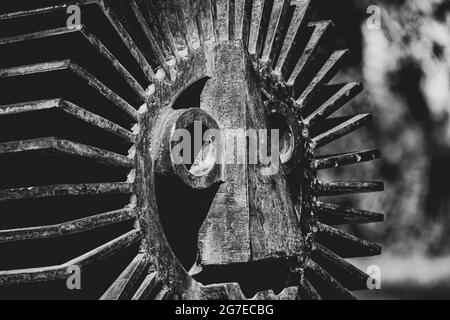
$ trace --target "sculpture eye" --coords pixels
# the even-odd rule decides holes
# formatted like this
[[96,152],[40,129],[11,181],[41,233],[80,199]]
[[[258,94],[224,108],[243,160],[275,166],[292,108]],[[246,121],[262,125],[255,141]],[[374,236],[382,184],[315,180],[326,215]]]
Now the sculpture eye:
[[69,6],[59,1],[5,1],[0,10],[0,241],[0,298],[174,299],[353,299],[352,290],[366,289],[369,277],[344,259],[380,254],[380,246],[337,229],[342,225],[383,221],[381,214],[324,202],[323,197],[382,191],[382,182],[330,182],[318,180],[318,171],[375,160],[380,156],[379,151],[328,151],[326,147],[369,123],[371,115],[332,116],[363,89],[359,83],[331,84],[348,51],[332,49],[329,40],[331,21],[311,21],[310,0],[106,0],[76,1]]

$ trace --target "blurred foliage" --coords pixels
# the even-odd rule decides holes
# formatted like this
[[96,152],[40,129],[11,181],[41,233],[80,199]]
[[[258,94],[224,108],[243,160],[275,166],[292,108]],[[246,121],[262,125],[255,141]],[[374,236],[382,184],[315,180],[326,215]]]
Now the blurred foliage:
[[[364,83],[366,91],[342,110],[342,114],[371,112],[375,119],[372,126],[340,141],[327,149],[327,153],[367,149],[376,147],[381,149],[384,158],[378,162],[324,172],[321,178],[333,180],[385,180],[387,190],[381,194],[344,198],[345,204],[365,209],[386,213],[386,224],[363,227],[354,227],[352,231],[383,244],[388,251],[409,255],[412,251],[421,251],[429,255],[441,255],[450,252],[450,56],[450,2],[445,0],[405,0],[401,1],[339,0],[317,0],[316,19],[332,19],[336,26],[334,47],[339,48],[351,48],[352,56],[345,70],[336,78],[336,82],[360,80]],[[371,5],[378,5],[382,13],[381,30],[370,30],[367,26],[367,8]]]

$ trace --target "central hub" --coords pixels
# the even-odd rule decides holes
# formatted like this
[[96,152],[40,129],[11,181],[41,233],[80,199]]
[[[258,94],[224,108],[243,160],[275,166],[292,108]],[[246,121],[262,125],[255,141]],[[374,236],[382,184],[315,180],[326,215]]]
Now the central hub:
[[[222,184],[213,202],[206,219],[199,233],[199,263],[204,266],[236,264],[295,256],[301,252],[301,234],[297,217],[294,211],[288,185],[281,164],[285,159],[280,159],[283,155],[273,153],[281,150],[272,144],[270,123],[261,96],[261,90],[249,55],[239,42],[229,42],[218,45],[214,57],[214,72],[204,88],[201,98],[201,108],[216,120],[222,132],[225,146],[237,146],[231,150],[225,150],[224,157]],[[265,155],[271,160],[264,162],[260,151],[267,151]],[[244,133],[246,139],[242,140],[237,132]],[[284,158],[290,149],[282,146],[285,150]],[[238,161],[230,161],[230,158]]]

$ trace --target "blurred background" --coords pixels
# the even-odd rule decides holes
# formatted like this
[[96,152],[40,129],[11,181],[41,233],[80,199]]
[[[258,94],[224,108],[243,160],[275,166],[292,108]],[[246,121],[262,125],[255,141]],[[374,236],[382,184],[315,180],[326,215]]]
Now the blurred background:
[[352,56],[343,72],[336,78],[335,82],[354,81],[363,81],[366,91],[340,112],[346,114],[369,112],[373,114],[375,119],[372,126],[334,144],[327,152],[381,148],[382,160],[373,163],[324,172],[321,178],[335,180],[385,180],[386,189],[385,193],[345,198],[345,204],[386,214],[386,223],[351,228],[355,234],[383,245],[383,256],[351,261],[364,270],[374,264],[381,268],[382,290],[357,294],[364,299],[450,299],[450,0],[318,0],[316,19],[333,19],[336,26],[335,47],[340,48],[351,48]]

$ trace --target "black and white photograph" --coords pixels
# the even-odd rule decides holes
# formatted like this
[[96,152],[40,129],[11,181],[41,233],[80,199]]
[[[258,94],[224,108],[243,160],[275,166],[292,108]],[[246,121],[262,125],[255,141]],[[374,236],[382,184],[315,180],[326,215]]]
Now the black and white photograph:
[[0,1],[0,300],[144,300],[161,309],[159,319],[228,318],[239,316],[273,319],[312,300],[450,300],[450,0],[14,0]]

